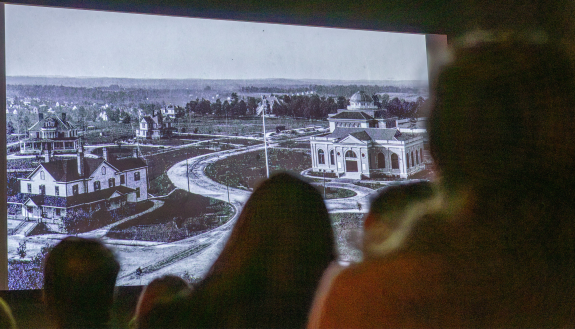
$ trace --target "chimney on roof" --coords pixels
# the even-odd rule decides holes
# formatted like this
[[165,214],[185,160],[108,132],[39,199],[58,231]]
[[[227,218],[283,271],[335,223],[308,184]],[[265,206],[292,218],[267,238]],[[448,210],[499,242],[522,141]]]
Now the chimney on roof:
[[102,150],[103,154],[103,159],[106,161],[108,161],[108,152],[106,147],[105,146]]
[[84,177],[84,152],[83,147],[81,144],[77,152],[77,166],[78,174],[80,177]]
[[51,157],[52,155],[50,150],[45,150],[44,153],[44,162],[47,163],[51,161]]
[[39,111],[38,116],[39,121],[42,120],[43,120],[44,116],[42,112],[41,114]]
[[134,158],[138,158],[138,148],[136,147],[137,148],[133,148],[133,156]]
[[61,113],[61,118],[63,122],[66,122],[66,113],[62,112],[64,113]]

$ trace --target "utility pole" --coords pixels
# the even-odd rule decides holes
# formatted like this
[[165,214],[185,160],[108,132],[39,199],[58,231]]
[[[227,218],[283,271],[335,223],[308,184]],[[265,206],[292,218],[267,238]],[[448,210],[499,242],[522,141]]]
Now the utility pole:
[[188,159],[186,159],[186,171],[188,190],[189,193],[190,191],[190,185],[189,178],[189,174]]
[[324,189],[324,201],[326,198],[326,187],[325,182],[326,184],[325,177],[325,169],[323,172],[323,183],[324,187],[323,185]]
[[264,103],[262,107],[262,112],[263,132],[263,137],[265,154],[266,168],[266,177],[269,178],[269,169],[268,160],[267,143],[265,125],[265,111],[267,107],[267,101],[263,95],[262,98],[262,102]]

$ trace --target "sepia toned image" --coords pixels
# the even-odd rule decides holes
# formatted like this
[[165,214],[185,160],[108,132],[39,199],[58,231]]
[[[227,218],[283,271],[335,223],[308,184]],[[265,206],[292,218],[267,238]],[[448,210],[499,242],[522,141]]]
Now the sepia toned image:
[[259,183],[274,172],[288,171],[304,177],[322,193],[334,227],[340,262],[356,262],[363,256],[357,247],[362,221],[373,197],[388,186],[420,180],[433,180],[434,172],[429,151],[424,102],[428,97],[428,57],[425,35],[106,12],[13,5],[6,5],[6,108],[9,289],[33,289],[42,287],[42,261],[51,248],[69,235],[100,239],[115,252],[121,265],[117,285],[142,285],[161,275],[174,274],[192,282],[201,280],[224,246],[228,236],[250,194]]

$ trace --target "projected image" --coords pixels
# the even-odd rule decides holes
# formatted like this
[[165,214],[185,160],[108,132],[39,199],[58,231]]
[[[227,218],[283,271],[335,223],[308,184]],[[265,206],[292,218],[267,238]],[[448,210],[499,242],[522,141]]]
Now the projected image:
[[42,261],[52,246],[67,235],[99,238],[115,251],[121,264],[118,285],[139,285],[165,274],[175,274],[193,282],[201,279],[219,253],[242,208],[255,186],[269,175],[281,170],[296,172],[314,184],[324,196],[336,233],[341,261],[354,262],[362,257],[354,245],[371,197],[387,185],[433,178],[422,105],[428,94],[426,40],[422,35],[158,16],[24,6],[6,5],[7,139],[9,289],[30,289],[42,287]]

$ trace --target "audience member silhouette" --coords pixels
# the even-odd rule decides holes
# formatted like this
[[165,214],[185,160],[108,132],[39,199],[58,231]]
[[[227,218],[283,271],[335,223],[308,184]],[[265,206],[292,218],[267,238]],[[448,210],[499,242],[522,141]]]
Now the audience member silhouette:
[[[150,282],[141,293],[136,309],[135,315],[130,324],[130,328],[144,328],[148,327],[148,317],[153,308],[161,304],[167,304],[175,298],[182,296],[187,296],[192,290],[189,284],[183,279],[174,275],[167,275],[155,279]],[[164,317],[169,317],[169,314],[163,314]]]
[[[315,290],[323,272],[335,258],[334,238],[328,213],[320,193],[309,184],[287,173],[278,173],[264,181],[252,194],[243,209],[222,252],[209,271],[205,279],[198,285],[185,307],[176,304],[168,306],[163,309],[181,308],[183,322],[158,322],[158,326],[202,328],[292,328],[305,326]],[[162,311],[158,310],[156,314],[161,317]]]
[[10,308],[6,302],[1,298],[0,299],[0,329],[17,329],[16,321],[12,315],[11,309]]
[[394,251],[381,258],[343,271],[335,278],[327,296],[314,305],[309,327],[574,327],[575,317],[573,270],[575,266],[575,192],[575,177],[570,172],[575,166],[575,67],[561,44],[546,40],[543,34],[511,33],[484,33],[466,36],[467,42],[455,49],[454,60],[441,73],[436,84],[429,130],[432,155],[440,172],[441,194],[445,203],[440,213],[425,216],[414,225],[405,241]]
[[57,328],[102,328],[107,327],[114,298],[114,291],[116,279],[120,268],[112,252],[97,240],[87,239],[76,237],[69,237],[64,239],[51,250],[46,258],[44,273],[44,297],[48,313],[52,317]]
[[364,259],[368,259],[381,257],[398,248],[405,240],[409,234],[411,229],[421,217],[429,213],[439,206],[437,198],[434,198],[434,193],[432,184],[427,181],[421,181],[404,184],[390,186],[381,191],[378,195],[371,203],[370,211],[364,222],[363,248],[362,249]]

